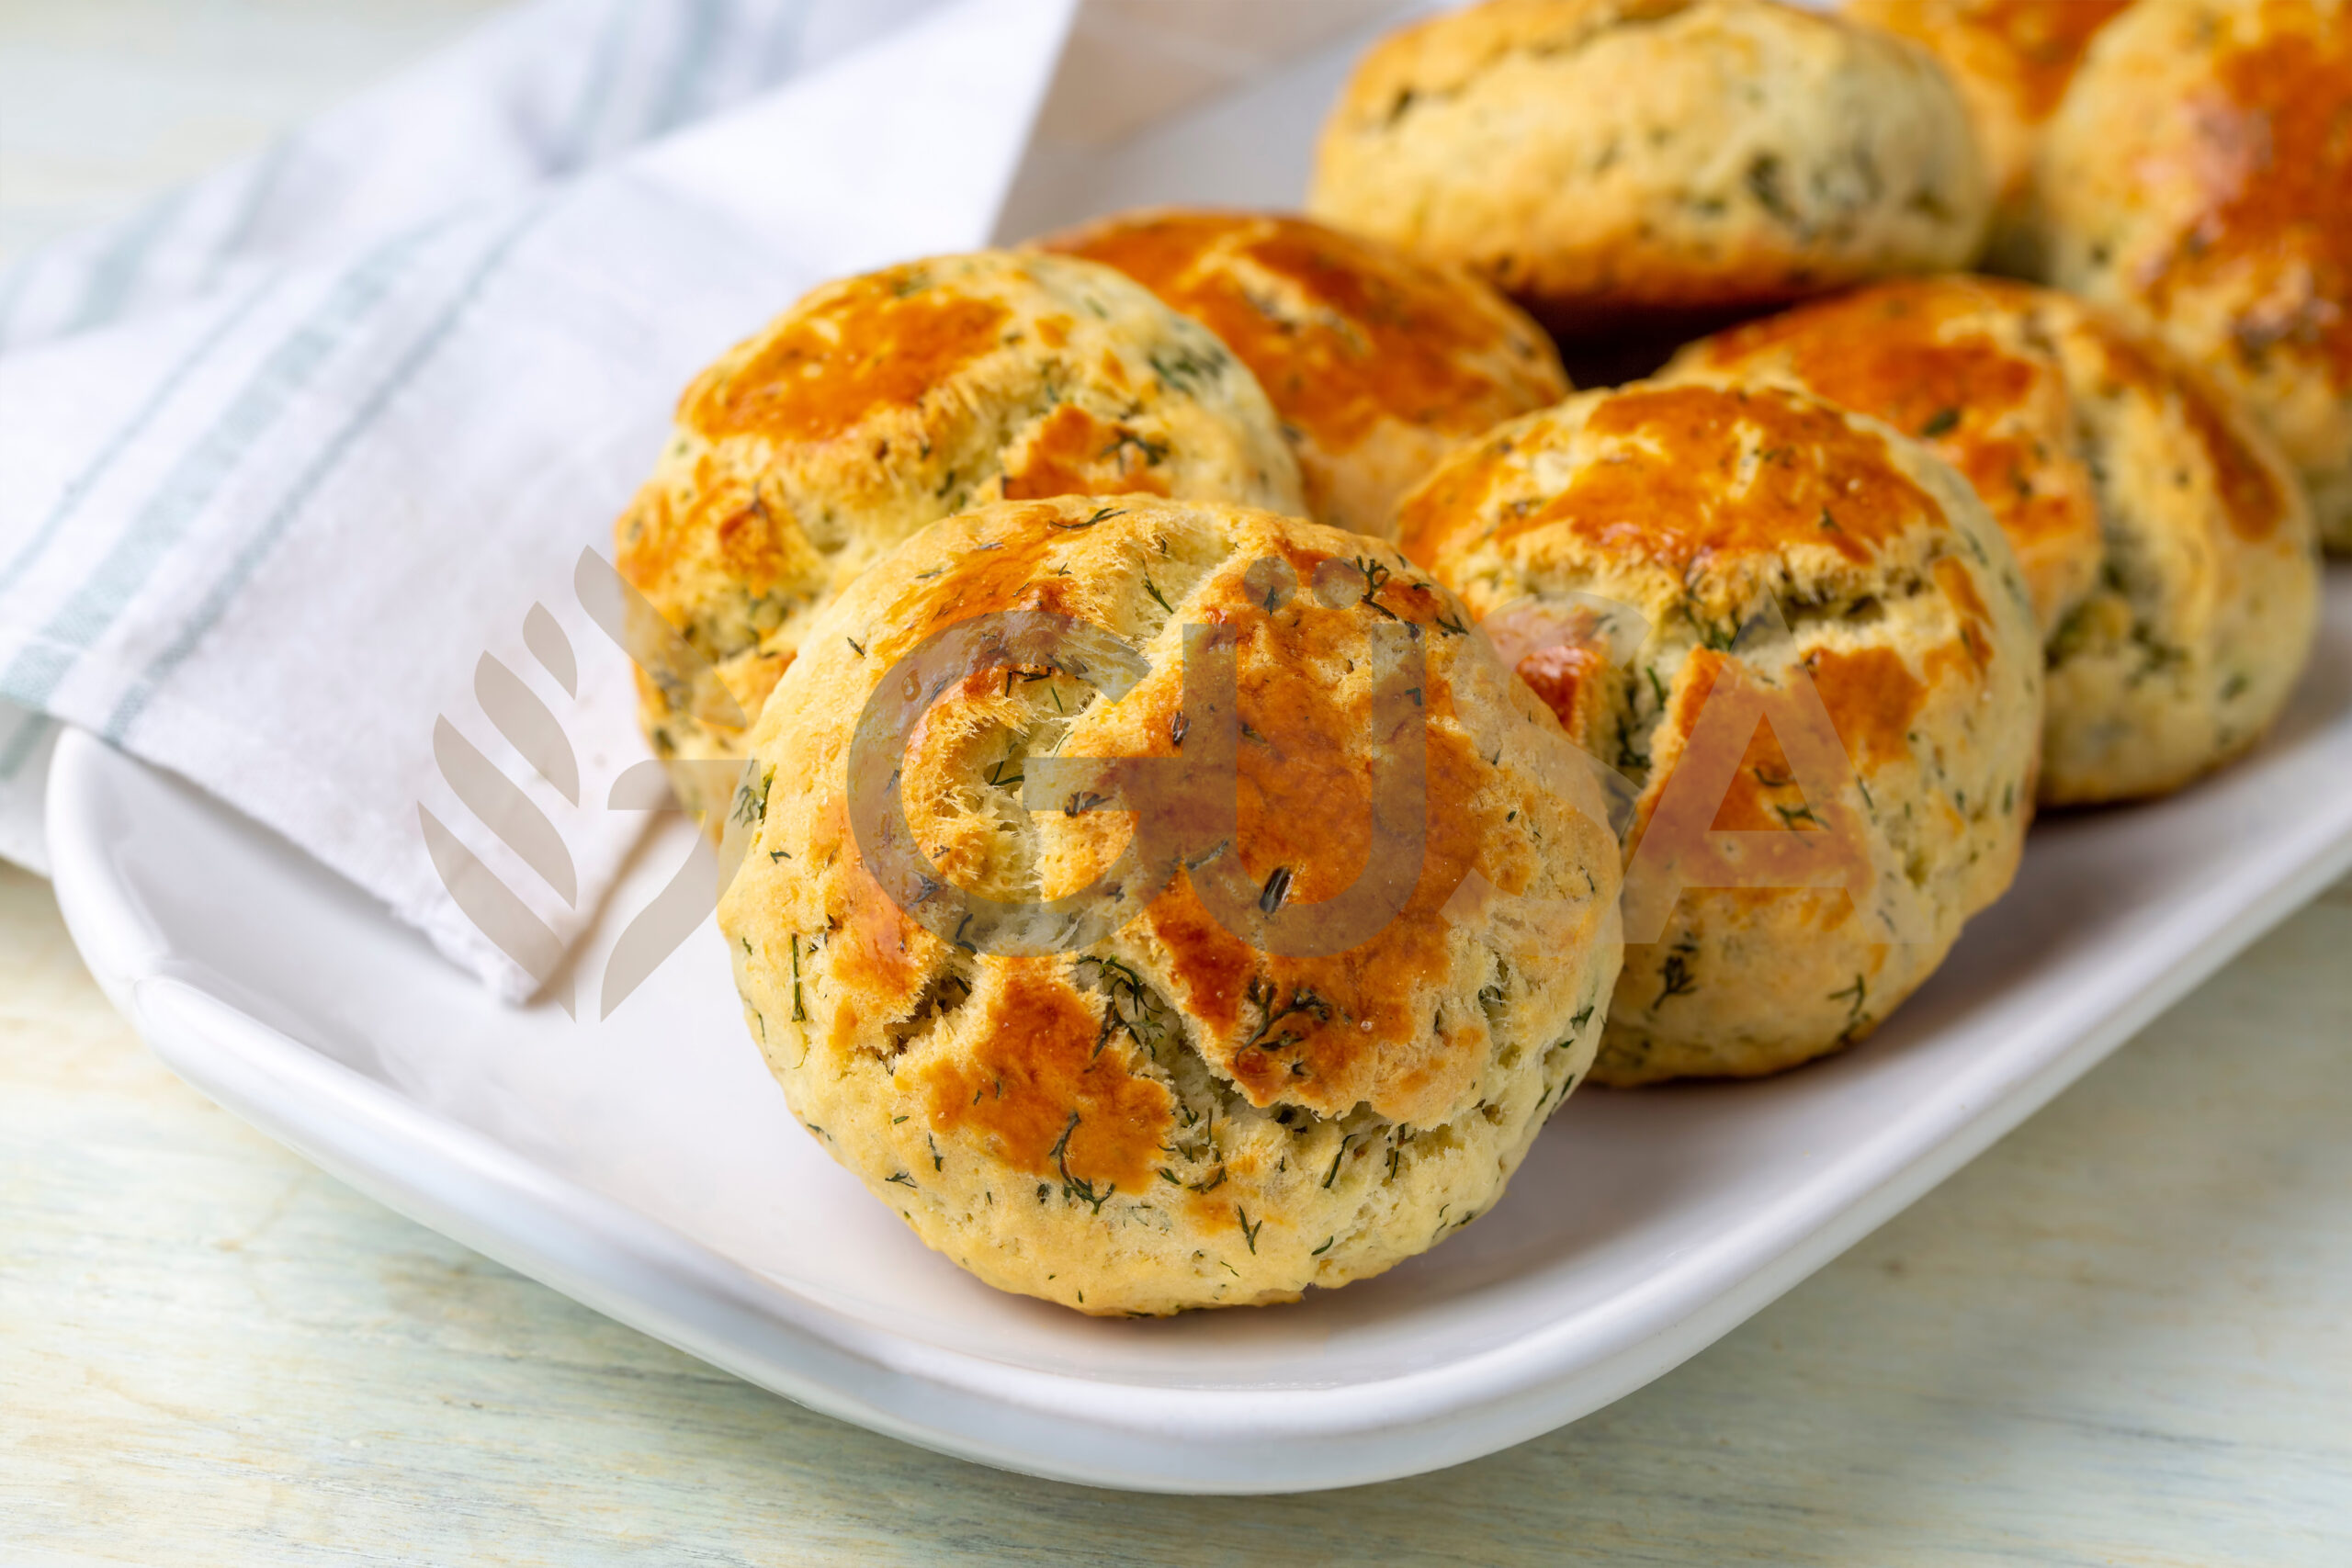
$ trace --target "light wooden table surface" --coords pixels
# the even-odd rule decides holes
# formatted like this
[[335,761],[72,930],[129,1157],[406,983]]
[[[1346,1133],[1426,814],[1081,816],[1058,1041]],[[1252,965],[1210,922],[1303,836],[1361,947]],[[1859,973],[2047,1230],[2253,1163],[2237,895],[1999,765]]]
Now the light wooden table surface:
[[[2297,915],[2031,1122],[1896,1221],[1681,1370],[1573,1427],[1453,1472],[1353,1492],[1265,1500],[1134,1498],[1014,1477],[931,1455],[810,1414],[697,1364],[384,1211],[245,1128],[170,1077],[107,1006],[75,958],[44,884],[0,869],[0,1564],[369,1562],[635,1562],[1295,1561],[1691,1563],[2351,1563],[2352,1543],[2352,882]],[[441,37],[480,1],[0,0],[0,253],[115,209],[162,180],[196,171]]]
[[1261,1500],[1130,1497],[1011,1476],[927,1453],[801,1410],[651,1342],[373,1204],[203,1101],[153,1060],[79,967],[44,884],[0,870],[0,1562],[483,1561],[555,1563],[1320,1561],[1337,1551],[1370,1562],[2288,1564],[2352,1563],[2352,883],[2296,916],[2021,1129],[1865,1243],[1678,1371],[1570,1428],[1452,1472],[1348,1493]]

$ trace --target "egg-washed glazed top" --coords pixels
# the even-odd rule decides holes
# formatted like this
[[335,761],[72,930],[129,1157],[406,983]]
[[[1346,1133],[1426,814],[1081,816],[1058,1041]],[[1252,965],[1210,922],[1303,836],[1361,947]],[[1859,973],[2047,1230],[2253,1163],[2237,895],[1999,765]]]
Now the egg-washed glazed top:
[[[1471,560],[1570,551],[1603,564],[1611,581],[1668,592],[1678,615],[1711,625],[1738,625],[1766,584],[1781,581],[1786,562],[1814,580],[1864,585],[1925,570],[1925,562],[1944,547],[1946,498],[1931,493],[1916,452],[1901,449],[1886,429],[1793,388],[1719,378],[1633,384],[1605,395],[1581,394],[1557,408],[1508,423],[1434,472],[1399,508],[1401,549],[1478,602],[1482,592],[1456,577]],[[1927,472],[1950,476],[1930,459]]]
[[2030,174],[2032,132],[2054,111],[2096,36],[2133,0],[1847,0],[1845,15],[1919,42],[1950,67],[1962,92],[2003,196],[2013,198]]
[[[1539,1095],[1556,1094],[1598,1028],[1614,964],[1616,853],[1600,795],[1553,720],[1470,632],[1460,603],[1376,542],[1292,518],[1151,498],[1091,498],[989,506],[925,529],[819,617],[751,739],[762,779],[752,843],[721,911],[752,1026],[801,1118],[931,1241],[993,1280],[1101,1312],[1275,1298],[1385,1267],[1448,1228],[1389,1234],[1386,1209],[1482,1211],[1532,1134]],[[1109,629],[1142,653],[1143,672],[1114,700],[1052,659],[946,676],[909,736],[898,783],[910,830],[941,883],[995,898],[1057,897],[1095,882],[1136,832],[1124,810],[1023,803],[1025,775],[1050,756],[1182,760],[1203,746],[1184,682],[1185,627],[1232,651],[1237,721],[1230,839],[1195,846],[1170,891],[1079,952],[1018,955],[976,951],[883,892],[854,827],[849,748],[861,704],[940,630],[999,612],[1046,612]],[[1372,824],[1382,768],[1426,736],[1422,843],[1397,916],[1351,949],[1321,957],[1266,952],[1250,922],[1340,895],[1395,833]],[[1388,635],[1408,636],[1426,659],[1406,734],[1374,697]],[[1202,897],[1200,866],[1230,856],[1249,895],[1237,935]],[[1135,1247],[1154,1287],[1122,1292],[1076,1258]],[[1022,1258],[1070,1258],[1049,1285],[997,1247],[1018,1235]],[[1204,811],[1212,783],[1166,808]]]
[[2240,395],[2303,472],[2320,513],[2339,538],[2352,538],[2352,9],[2340,0],[2260,0],[2228,6],[2203,0],[2143,0],[2104,31],[2044,140],[2038,179],[2053,282],[2120,310],[2174,342]]
[[[2013,553],[1997,535],[1988,548],[1973,524],[1990,521],[1962,479],[1917,442],[1793,387],[1698,377],[1575,396],[1558,408],[1509,423],[1435,472],[1401,507],[1401,547],[1409,558],[1461,593],[1583,746],[1640,784],[1650,777],[1646,733],[1669,711],[1674,672],[1652,663],[1653,680],[1602,650],[1632,623],[1634,640],[1727,650],[1773,600],[1784,614],[1878,615],[1891,600],[1928,593],[1950,601],[1950,645],[1933,656],[1937,669],[1983,671],[2000,643],[1989,627],[2031,607]],[[1827,685],[1824,694],[1849,747],[1867,762],[1881,715],[1902,710],[1905,679],[1845,681],[1852,733]],[[1619,610],[1589,619],[1586,635],[1524,636],[1521,621],[1556,626],[1560,594],[1572,592]],[[1610,683],[1598,700],[1586,686],[1595,677]]]
[[1967,917],[1996,897],[2013,875],[2034,801],[2041,694],[2039,640],[2013,552],[1965,480],[1917,440],[1794,388],[1715,379],[1635,384],[1510,423],[1436,471],[1403,505],[1406,550],[1468,600],[1486,635],[1626,790],[1628,947],[1595,1076],[1611,1085],[1778,1071],[1856,1041],[1934,970]]
[[2300,667],[2310,607],[2309,517],[2283,459],[2220,389],[2156,341],[2067,294],[2026,285],[1958,276],[1884,285],[1748,324],[1689,348],[1668,371],[1784,378],[1922,437],[1966,476],[2011,541],[2033,593],[2049,666],[2042,803],[2084,804],[2147,795],[2174,788],[2249,745],[2270,721]]
[[805,620],[846,582],[923,524],[987,501],[1077,493],[1134,493],[1218,498],[1295,512],[1305,505],[1295,462],[1256,381],[1211,333],[1112,269],[1074,258],[986,251],[910,263],[822,286],[699,375],[681,400],[672,440],[616,527],[619,571],[693,650],[686,670],[642,653],[639,682],[646,728],[662,757],[727,757],[795,651]]
[[2236,330],[2238,352],[2256,356],[2272,344],[2294,344],[2324,364],[2336,387],[2352,386],[2352,24],[2340,5],[2268,0],[2245,9],[2238,27],[2223,24],[2207,62],[2207,82],[2184,108],[2199,137],[2190,169],[2199,199],[2172,224],[2167,245],[2140,260],[2140,281],[2159,315],[2169,312],[2177,296],[2219,288],[2244,290],[2250,273],[2268,286]]
[[1970,480],[2018,554],[2041,626],[2048,634],[2090,592],[2098,580],[2102,546],[2097,492],[2082,453],[2064,368],[2036,313],[2055,301],[2050,291],[1989,278],[1951,275],[1881,284],[1745,324],[1685,348],[1666,375],[1706,372],[1789,380],[1845,407],[1868,414],[1926,443]]
[[1957,26],[1996,41],[2014,62],[2015,96],[2028,122],[2040,123],[2054,109],[2098,31],[2131,4],[2132,0],[1974,0],[1959,7],[1953,20]]
[[1385,245],[1295,217],[1207,210],[1157,209],[1116,216],[1039,242],[1042,247],[1113,265],[1217,333],[1264,387],[1300,459],[1315,516],[1338,526],[1383,537],[1392,530],[1395,501],[1453,446],[1505,419],[1555,402],[1571,389],[1556,353],[1540,327],[1485,282],[1462,270],[1426,265]]
[[1312,216],[1486,276],[1557,332],[1600,337],[1645,335],[1694,320],[1804,298],[1868,277],[1964,265],[1983,241],[1993,192],[1949,73],[1911,45],[1841,18],[1761,0],[1487,0],[1392,31],[1364,54],[1324,127],[1307,207]]

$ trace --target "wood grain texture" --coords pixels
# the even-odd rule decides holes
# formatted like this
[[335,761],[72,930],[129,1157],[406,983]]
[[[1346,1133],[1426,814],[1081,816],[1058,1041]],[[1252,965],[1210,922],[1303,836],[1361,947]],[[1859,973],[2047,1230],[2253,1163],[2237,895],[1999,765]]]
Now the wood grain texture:
[[807,1412],[714,1371],[379,1208],[204,1102],[152,1059],[81,971],[43,884],[0,872],[0,1541],[9,1564],[448,1561],[701,1563],[1317,1560],[1332,1545],[1377,1562],[2329,1564],[2352,1561],[2352,883],[2303,910],[1973,1166],[1741,1329],[1662,1381],[1566,1430],[1438,1475],[1337,1494],[1250,1501],[1123,1496],[1003,1474],[921,1451]]
[[[1261,1500],[1136,1498],[1033,1481],[937,1457],[813,1415],[707,1369],[390,1213],[250,1131],[171,1078],[106,1005],[74,957],[45,885],[0,869],[0,1564],[421,1562],[614,1563],[1292,1562],[1347,1556],[1377,1562],[2346,1564],[2352,1547],[2352,883],[2302,911],[2018,1132],[1894,1223],[1681,1370],[1568,1429],[1441,1475],[1345,1493]],[[239,150],[444,35],[486,0],[0,0],[0,253],[123,208],[141,192]]]
[[496,6],[490,0],[0,0],[0,261],[12,259],[46,240],[122,215],[158,189],[205,174],[436,46]]

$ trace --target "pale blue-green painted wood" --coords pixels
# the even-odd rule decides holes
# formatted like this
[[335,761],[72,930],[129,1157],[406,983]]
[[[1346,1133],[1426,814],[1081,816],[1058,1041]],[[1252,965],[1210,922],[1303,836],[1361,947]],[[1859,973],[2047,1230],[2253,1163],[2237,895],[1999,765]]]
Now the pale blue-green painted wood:
[[43,885],[0,873],[0,1560],[12,1563],[362,1561],[604,1562],[1319,1561],[1335,1549],[1375,1562],[2305,1564],[2352,1562],[2352,884],[2298,915],[2027,1125],[1862,1246],[1676,1373],[1571,1428],[1451,1472],[1340,1494],[1251,1501],[1122,1496],[1010,1476],[925,1453],[810,1414],[713,1371],[378,1208],[207,1104],[154,1064],[80,971]]

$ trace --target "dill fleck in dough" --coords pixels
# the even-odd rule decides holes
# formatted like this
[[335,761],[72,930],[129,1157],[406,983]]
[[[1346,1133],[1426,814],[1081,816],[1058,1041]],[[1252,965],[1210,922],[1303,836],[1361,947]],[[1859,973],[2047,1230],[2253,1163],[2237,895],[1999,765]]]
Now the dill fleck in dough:
[[[810,618],[848,581],[922,525],[989,500],[1126,492],[1219,500],[1295,513],[1306,508],[1296,466],[1262,390],[1212,333],[1113,269],[1078,259],[994,251],[910,263],[820,287],[706,370],[682,397],[672,442],[616,526],[619,570],[667,626],[633,627],[643,727],[664,762],[740,758],[743,733],[800,646]],[[673,781],[685,805],[717,829],[696,770],[672,766]]]
[[[1628,856],[1633,868],[1676,773],[1695,753],[1723,765],[1727,783],[1705,831],[1763,837],[1831,832],[1841,870],[1860,874],[1874,891],[1861,908],[1844,887],[1684,886],[1653,942],[1634,919],[1596,1078],[1621,1086],[1685,1076],[1756,1076],[1793,1066],[1863,1037],[1939,965],[1967,918],[1996,898],[2013,877],[2032,809],[2042,668],[2026,587],[2010,547],[1963,479],[1914,440],[1793,389],[1695,380],[1577,395],[1555,410],[1510,422],[1439,468],[1402,506],[1402,548],[1465,598],[1496,645],[1590,752],[1621,772],[1634,790]],[[1791,759],[1806,754],[1779,718],[1695,744],[1717,686],[1802,695],[1798,674],[1809,681],[1844,755],[1817,791]],[[1629,910],[1639,910],[1643,880],[1629,874]]]
[[[1494,1205],[1545,1118],[1589,1069],[1620,959],[1617,852],[1598,784],[1554,718],[1470,631],[1462,604],[1375,540],[1238,507],[1136,497],[996,504],[932,525],[858,580],[817,617],[750,739],[763,778],[744,863],[719,908],[751,1031],[800,1121],[929,1245],[995,1286],[1108,1315],[1276,1302],[1376,1273],[1430,1247]],[[1045,777],[1080,758],[1150,759],[1166,768],[1231,744],[1235,815],[1155,902],[1122,919],[1123,861],[1138,818]],[[855,827],[863,795],[847,761],[868,700],[916,705],[893,782],[908,830],[937,874],[901,904],[882,887],[895,863]],[[1133,653],[1015,657],[1008,649],[912,677],[885,675],[942,628],[1029,614],[1068,616],[1123,638]],[[985,951],[961,938],[971,912],[928,914],[940,898],[1061,899],[1104,879],[1116,889],[1072,950]],[[1418,825],[1419,852],[1385,859],[1399,913],[1330,956],[1282,956],[1269,929],[1338,899]],[[1372,818],[1387,770],[1424,736],[1426,790],[1418,817]],[[1188,626],[1206,669],[1229,649],[1233,707],[1195,711],[1217,688],[1185,684]],[[1094,684],[1122,658],[1134,682],[1110,696]],[[1183,812],[1215,804],[1206,785],[1180,792]]]
[[2317,622],[2319,574],[2312,522],[2284,459],[2228,397],[2155,343],[2053,289],[1953,276],[1886,284],[1748,324],[1689,347],[1668,370],[1782,378],[1923,438],[1972,482],[2017,550],[2042,626],[2048,667],[2041,801],[2056,806],[2121,801],[2174,790],[2250,748],[2281,711],[2310,651]]
[[2352,553],[2352,4],[2345,0],[2142,0],[2102,30],[2041,141],[2034,186],[2048,280],[2120,312],[2129,323],[2159,334],[2237,395],[2301,472],[2321,535],[2330,548]]
[[1298,457],[1314,516],[1336,526],[1380,537],[1393,535],[1396,501],[1453,447],[1505,419],[1555,402],[1571,389],[1551,342],[1538,326],[1484,281],[1459,268],[1425,264],[1385,245],[1300,219],[1250,213],[1157,209],[1116,216],[1037,243],[1114,266],[1216,333],[1267,391]]
[[1955,85],[1927,52],[1882,31],[1762,0],[1490,0],[1391,33],[1361,61],[1323,130],[1307,208],[1316,218],[1485,275],[1556,331],[1634,335],[1698,316],[1763,308],[1881,276],[1961,268],[1976,255],[1990,215],[1991,186]]

